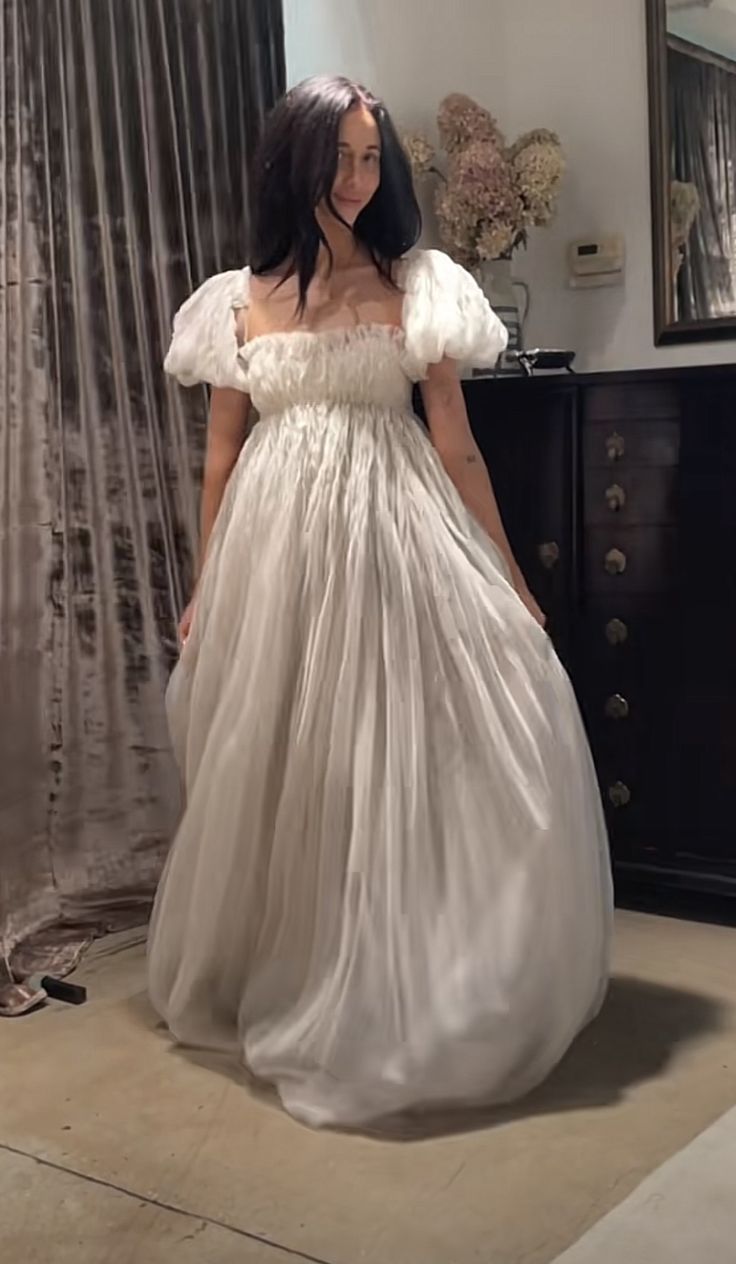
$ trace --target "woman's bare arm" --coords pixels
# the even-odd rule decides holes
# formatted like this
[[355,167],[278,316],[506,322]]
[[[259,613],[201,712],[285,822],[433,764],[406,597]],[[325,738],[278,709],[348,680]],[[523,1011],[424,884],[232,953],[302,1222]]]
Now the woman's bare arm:
[[433,444],[444,466],[468,509],[492,539],[506,560],[514,586],[527,607],[539,622],[544,623],[544,617],[531,594],[513,553],[504,528],[489,474],[472,433],[455,362],[446,359],[438,364],[429,366],[428,376],[421,386],[423,400]]
[[249,397],[236,389],[217,388],[212,391],[200,511],[200,543],[195,590],[179,622],[179,639],[183,646],[190,632],[196,600],[196,592],[214,524],[218,514],[226,486],[247,435],[250,401]]
[[211,533],[220,508],[226,485],[236,463],[246,437],[250,404],[249,397],[236,389],[219,388],[212,391],[200,512],[200,545],[198,577],[204,563]]

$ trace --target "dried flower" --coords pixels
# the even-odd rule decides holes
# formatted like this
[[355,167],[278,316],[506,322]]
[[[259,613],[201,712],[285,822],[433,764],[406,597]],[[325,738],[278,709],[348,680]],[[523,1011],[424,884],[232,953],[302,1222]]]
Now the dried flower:
[[700,210],[700,197],[696,186],[689,182],[672,181],[670,188],[670,219],[672,244],[680,246],[686,243],[693,224]]
[[510,148],[491,113],[463,94],[453,94],[442,100],[437,119],[440,138],[448,157],[446,175],[437,168],[435,149],[425,137],[416,133],[405,138],[404,144],[415,175],[431,173],[443,180],[435,195],[435,206],[442,241],[449,253],[467,268],[477,269],[480,263],[509,255],[525,241],[529,228],[548,224],[554,215],[565,163],[558,135],[544,128],[525,133]]
[[509,257],[516,243],[517,232],[510,224],[487,221],[481,228],[477,239],[476,252],[477,262],[489,262],[497,259]]
[[677,277],[685,257],[687,242],[694,222],[700,210],[701,203],[697,187],[691,182],[672,181],[670,187],[670,241],[671,267],[673,280]]
[[438,128],[441,144],[450,157],[473,141],[490,141],[503,148],[505,142],[496,121],[487,110],[465,95],[457,93],[448,96],[441,102],[437,117]]
[[508,148],[507,155],[510,161],[514,161],[518,154],[529,146],[548,143],[559,147],[560,141],[559,137],[555,132],[542,128],[538,128],[523,134]]
[[435,206],[441,239],[447,250],[456,261],[471,270],[477,264],[477,225],[475,216],[465,203],[458,197],[448,183],[439,188],[436,197]]
[[[498,257],[512,248],[522,212],[522,205],[513,176],[513,171],[504,154],[494,143],[478,141],[470,144],[452,157],[448,173],[448,197],[444,205],[450,209],[455,233],[460,224],[460,237],[463,243],[472,241],[475,261]],[[453,245],[452,226],[440,218],[440,229],[449,248]]]
[[559,139],[555,134],[540,129],[520,139],[510,152],[510,158],[515,172],[524,209],[523,214],[524,228],[548,225],[554,217],[560,187],[565,169],[565,163]]
[[435,150],[431,143],[420,133],[411,133],[404,136],[403,142],[413,173],[415,177],[428,173],[432,170],[435,159]]

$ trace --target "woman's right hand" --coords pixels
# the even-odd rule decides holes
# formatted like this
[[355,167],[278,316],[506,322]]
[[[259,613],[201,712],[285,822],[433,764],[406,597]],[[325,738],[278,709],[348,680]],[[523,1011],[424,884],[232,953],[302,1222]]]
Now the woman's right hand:
[[524,584],[517,589],[519,597],[529,612],[539,625],[544,629],[547,621],[546,616],[539,606],[533,595],[525,584]]
[[185,609],[181,617],[178,627],[178,637],[180,650],[182,650],[189,636],[194,615],[195,597],[192,598]]

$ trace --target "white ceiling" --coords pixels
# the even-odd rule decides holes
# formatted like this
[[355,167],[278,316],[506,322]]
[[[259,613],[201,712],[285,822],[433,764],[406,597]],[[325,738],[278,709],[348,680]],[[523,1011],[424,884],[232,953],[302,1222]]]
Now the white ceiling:
[[711,51],[736,61],[736,0],[714,0],[706,7],[668,7],[667,28],[671,33]]
[[727,11],[736,14],[736,0],[667,0],[667,6],[668,10],[686,10],[695,11],[699,9],[708,9],[712,10],[719,9]]

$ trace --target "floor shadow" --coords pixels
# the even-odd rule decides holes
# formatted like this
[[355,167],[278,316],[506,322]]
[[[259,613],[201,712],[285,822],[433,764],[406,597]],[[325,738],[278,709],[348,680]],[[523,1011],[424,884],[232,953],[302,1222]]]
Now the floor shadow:
[[598,1018],[582,1033],[551,1077],[522,1104],[522,1113],[537,1114],[615,1104],[631,1087],[662,1075],[677,1052],[689,1043],[722,1030],[727,1008],[710,996],[625,977],[616,977],[612,981],[606,1001]]
[[611,1107],[620,1102],[632,1087],[663,1075],[673,1058],[685,1045],[721,1030],[726,1010],[717,1000],[699,994],[626,977],[613,978],[605,1004],[598,1018],[580,1035],[560,1064],[542,1085],[520,1101],[504,1107],[484,1108],[467,1111],[440,1111],[383,1121],[375,1132],[387,1140],[428,1140],[443,1136],[492,1128],[520,1119],[579,1110]]
[[[626,977],[613,979],[606,1002],[598,1018],[585,1030],[546,1082],[521,1101],[506,1107],[435,1110],[380,1120],[367,1127],[334,1130],[389,1141],[414,1142],[490,1129],[521,1119],[584,1109],[612,1107],[634,1086],[660,1076],[683,1046],[721,1029],[726,1008],[710,997]],[[172,1054],[224,1076],[245,1088],[261,1102],[281,1110],[276,1090],[255,1080],[234,1059],[206,1051],[171,1044]],[[158,1034],[166,1033],[144,996],[134,998],[129,1003],[138,1019]]]

